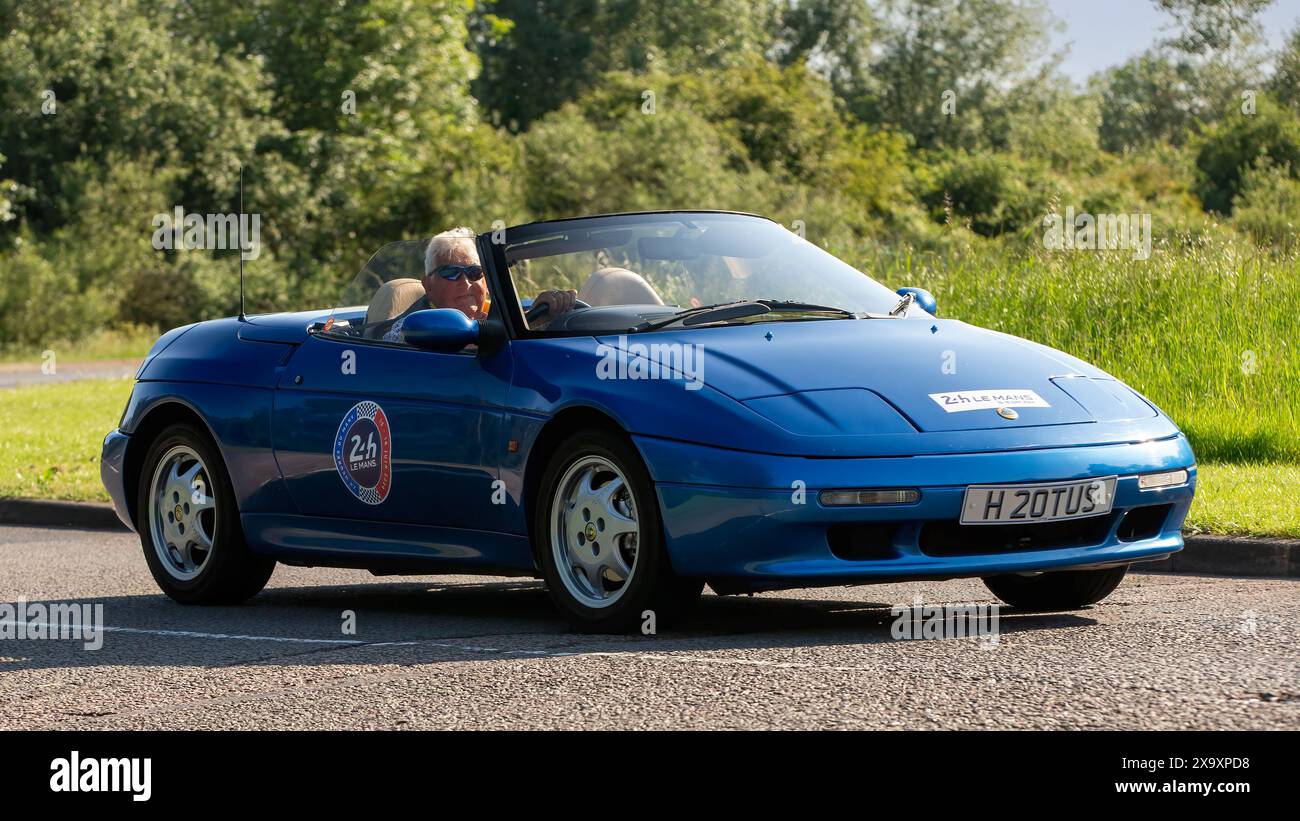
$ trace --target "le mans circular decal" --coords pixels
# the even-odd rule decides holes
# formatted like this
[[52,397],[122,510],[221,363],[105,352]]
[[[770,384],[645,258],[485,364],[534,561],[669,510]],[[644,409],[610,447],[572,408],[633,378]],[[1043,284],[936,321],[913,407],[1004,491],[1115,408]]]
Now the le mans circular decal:
[[374,401],[364,401],[354,406],[343,418],[336,435],[333,454],[337,471],[344,484],[357,499],[368,505],[378,505],[385,501],[391,488],[391,462],[392,450],[389,424],[383,409]]

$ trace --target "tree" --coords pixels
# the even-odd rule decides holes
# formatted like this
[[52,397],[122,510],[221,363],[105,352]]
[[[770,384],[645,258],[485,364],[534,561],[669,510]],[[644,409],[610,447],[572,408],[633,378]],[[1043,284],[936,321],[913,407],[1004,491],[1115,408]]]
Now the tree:
[[[13,219],[16,215],[13,209],[13,198],[17,190],[17,182],[0,178],[0,224]],[[4,166],[5,159],[4,155],[0,153],[0,168]]]
[[1242,94],[1257,87],[1262,57],[1258,49],[1260,27],[1255,16],[1273,0],[1154,0],[1157,7],[1172,16],[1176,32],[1148,51],[1096,77],[1092,84],[1101,99],[1100,145],[1108,151],[1129,151],[1161,141],[1181,146],[1207,123],[1220,119],[1242,104]]
[[468,8],[457,0],[411,3],[401,0],[368,0],[319,6],[309,15],[293,0],[261,0],[235,5],[219,0],[192,0],[177,22],[184,30],[207,32],[226,56],[263,67],[271,94],[270,111],[282,124],[279,135],[262,141],[248,181],[257,205],[274,217],[268,229],[272,241],[293,252],[295,269],[308,278],[325,266],[355,271],[364,256],[395,236],[440,230],[459,216],[457,204],[469,199],[460,184],[466,177],[456,172],[480,160],[473,149],[490,147],[492,135],[483,133],[469,86],[477,63],[466,47]]
[[1260,29],[1256,16],[1274,0],[1155,0],[1156,6],[1173,17],[1181,32],[1168,43],[1184,53],[1201,55],[1225,51],[1241,41],[1256,38]]
[[[265,274],[281,281],[268,295],[296,294],[297,306],[327,304],[370,252],[384,242],[471,221],[517,216],[507,181],[513,153],[481,119],[468,88],[477,63],[466,47],[468,7],[461,1],[362,0],[318,6],[309,15],[290,0],[257,0],[237,6],[216,0],[133,0],[97,5],[58,0],[36,7],[11,0],[0,0],[0,108],[0,141],[6,152],[4,196],[17,218],[0,222],[0,240],[28,229],[39,243],[74,228],[84,233],[70,241],[91,247],[81,215],[96,205],[85,196],[95,190],[126,205],[111,217],[130,236],[103,236],[97,241],[131,249],[130,263],[103,275],[125,281],[183,283],[186,299],[212,290],[196,256],[166,257],[148,246],[151,216],[179,204],[192,213],[228,213],[237,207],[239,165],[245,165],[246,209],[260,214],[264,255],[249,265],[251,282]],[[137,179],[158,182],[150,197],[128,196]],[[212,311],[215,303],[204,296],[185,309]],[[92,256],[79,270],[101,271]],[[42,254],[60,252],[48,241]],[[146,283],[143,295],[162,290]],[[106,245],[102,258],[116,258]],[[116,169],[131,169],[130,181]]]
[[1205,106],[1197,101],[1197,72],[1189,63],[1177,61],[1164,52],[1150,50],[1106,71],[1092,82],[1100,102],[1099,141],[1102,149],[1120,153],[1159,141],[1181,146],[1199,125]]
[[[220,54],[213,44],[167,28],[169,6],[131,2],[89,5],[68,0],[55,0],[37,5],[11,0],[0,0],[0,111],[0,142],[9,158],[6,172],[22,189],[9,230],[23,223],[42,233],[71,220],[70,208],[78,197],[75,178],[61,171],[82,158],[103,166],[110,154],[133,157],[149,153],[185,170],[176,194],[190,201],[207,201],[233,191],[239,156],[251,156],[258,141],[277,131],[276,123],[265,116],[270,101],[258,65]],[[123,215],[147,226],[149,215]],[[160,12],[163,26],[151,15]]]
[[886,3],[880,18],[877,41],[881,54],[870,64],[871,88],[858,99],[850,101],[850,107],[863,121],[894,126],[910,134],[918,147],[927,149],[945,146],[972,147],[989,144],[985,123],[999,116],[1022,83],[1037,77],[1032,64],[1046,53],[1050,16],[1039,0],[917,0],[904,4]]
[[[645,208],[704,207],[763,212],[792,226],[799,219],[812,236],[845,235],[850,242],[908,209],[911,168],[903,136],[866,127],[838,111],[828,82],[797,65],[784,68],[760,64],[678,75],[611,72],[576,100],[539,119],[523,136],[525,189],[529,211],[542,218],[594,212]],[[660,102],[653,114],[641,106],[640,90],[647,85],[658,90]]]
[[777,3],[773,21],[774,44],[766,55],[783,67],[803,63],[813,71],[829,80],[837,96],[846,99],[856,99],[868,91],[871,55],[870,50],[877,25],[876,17],[870,5],[863,0],[787,0]]
[[1275,69],[1269,83],[1268,89],[1278,102],[1288,106],[1294,111],[1300,113],[1300,26],[1292,31],[1275,59]]
[[770,37],[773,8],[768,0],[581,0],[554,4],[545,0],[495,0],[477,5],[471,26],[472,42],[484,68],[473,88],[491,120],[515,131],[526,130],[535,119],[592,87],[603,73],[612,71],[685,73],[745,64],[762,56]]

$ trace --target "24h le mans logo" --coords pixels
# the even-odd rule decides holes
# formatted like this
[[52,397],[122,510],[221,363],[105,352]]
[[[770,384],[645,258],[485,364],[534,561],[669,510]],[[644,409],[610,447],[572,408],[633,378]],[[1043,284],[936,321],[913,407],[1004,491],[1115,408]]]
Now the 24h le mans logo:
[[354,406],[342,420],[335,438],[334,457],[336,468],[343,482],[357,499],[369,505],[380,505],[387,497],[391,488],[391,437],[387,418],[380,406],[372,401],[364,401]]

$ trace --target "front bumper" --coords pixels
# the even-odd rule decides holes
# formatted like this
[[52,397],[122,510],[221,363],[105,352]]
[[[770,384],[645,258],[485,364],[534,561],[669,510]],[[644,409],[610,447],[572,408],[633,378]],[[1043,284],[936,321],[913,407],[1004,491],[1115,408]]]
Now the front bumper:
[[130,437],[116,429],[106,435],[103,443],[101,457],[101,480],[109,495],[114,508],[120,520],[131,530],[135,529],[128,503],[128,491],[124,470],[125,458]]
[[[677,573],[711,579],[715,587],[740,590],[914,579],[939,579],[1110,565],[1160,558],[1183,548],[1181,526],[1193,499],[1196,477],[1193,454],[1182,435],[1167,439],[1133,444],[939,456],[865,459],[807,459],[736,452],[648,438],[635,439],[656,482],[670,559]],[[957,524],[965,488],[971,484],[1008,484],[1079,479],[1118,474],[1112,513],[1048,529],[1046,524],[1022,525],[1003,540],[984,527]],[[912,504],[826,508],[817,499],[822,488],[908,487],[920,489],[920,500]],[[1138,488],[1138,475],[1178,468],[1190,469],[1187,483],[1151,491]]]

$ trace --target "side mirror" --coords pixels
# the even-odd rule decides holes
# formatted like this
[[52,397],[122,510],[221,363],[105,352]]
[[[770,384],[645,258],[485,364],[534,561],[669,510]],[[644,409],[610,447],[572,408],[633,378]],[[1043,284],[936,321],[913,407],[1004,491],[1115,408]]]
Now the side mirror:
[[403,339],[413,346],[424,350],[448,352],[458,351],[469,345],[477,342],[480,334],[479,323],[470,319],[459,310],[442,308],[417,311],[407,316],[402,325]]
[[897,290],[897,293],[900,297],[910,293],[914,296],[914,304],[921,308],[931,315],[937,316],[937,302],[934,296],[927,290],[915,287],[905,287]]

